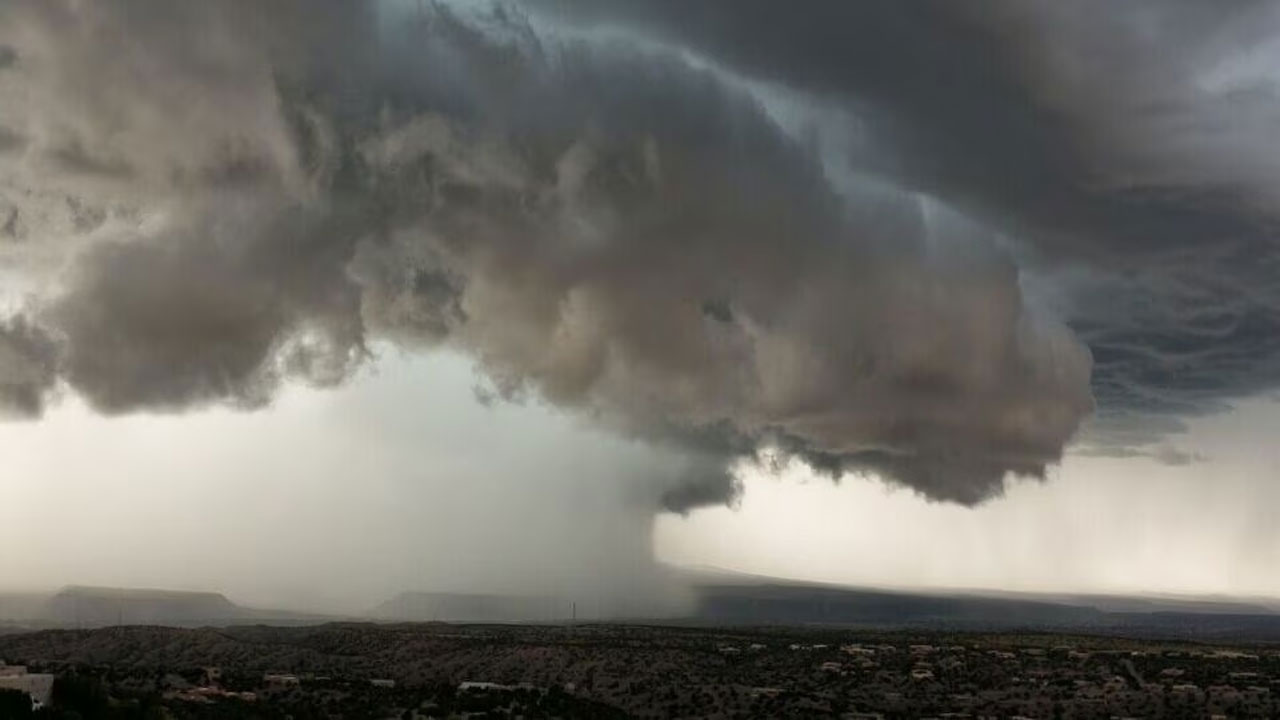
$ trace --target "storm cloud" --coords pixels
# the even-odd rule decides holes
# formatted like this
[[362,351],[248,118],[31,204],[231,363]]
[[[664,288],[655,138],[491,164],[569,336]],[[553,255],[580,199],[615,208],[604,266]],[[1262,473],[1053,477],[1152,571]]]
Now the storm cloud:
[[46,396],[56,383],[57,375],[55,368],[57,349],[51,338],[42,330],[20,316],[0,323],[0,411],[25,417],[39,416],[43,410]]
[[1241,3],[1210,13],[1191,5],[1133,3],[1102,27],[1046,3],[812,2],[802,9],[752,0],[681,2],[301,3],[15,0],[0,8],[0,43],[13,57],[0,78],[0,231],[21,218],[22,241],[3,250],[4,276],[21,279],[23,309],[0,331],[0,402],[33,416],[61,385],[103,412],[173,411],[215,403],[260,408],[282,382],[341,383],[382,341],[413,349],[454,348],[472,357],[495,397],[535,397],[669,450],[685,469],[655,481],[669,510],[733,500],[736,463],[796,458],[826,473],[869,472],[933,498],[973,505],[1000,493],[1007,475],[1042,477],[1097,406],[1082,441],[1108,452],[1143,450],[1190,417],[1280,381],[1280,300],[1276,297],[1265,128],[1277,105],[1254,57],[1271,52],[1257,26],[1278,19],[1260,5]]
[[1213,4],[1190,2],[1088,3],[1067,7],[1050,2],[811,2],[800,12],[783,12],[769,2],[706,2],[695,10],[664,0],[642,3],[545,0],[538,7],[562,20],[589,26],[629,25],[716,58],[731,68],[853,106],[869,140],[848,157],[858,169],[943,198],[1006,234],[1005,245],[1021,267],[1023,291],[1069,323],[1094,354],[1093,388],[1100,412],[1089,439],[1120,448],[1141,435],[1146,443],[1177,427],[1176,418],[1224,409],[1230,401],[1263,391],[1276,384],[1279,304],[1275,295],[1275,182],[1280,162],[1267,140],[1280,109],[1274,70],[1278,13],[1272,4],[1248,1]]

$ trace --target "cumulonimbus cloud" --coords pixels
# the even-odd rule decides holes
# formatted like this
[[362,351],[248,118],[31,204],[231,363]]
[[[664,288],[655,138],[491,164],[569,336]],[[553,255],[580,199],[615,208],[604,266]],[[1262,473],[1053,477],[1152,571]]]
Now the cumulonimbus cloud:
[[[689,22],[677,22],[670,4],[535,5],[527,16],[502,5],[481,12],[409,3],[302,3],[15,0],[0,11],[0,42],[13,56],[0,71],[0,105],[0,226],[6,274],[23,280],[22,314],[0,329],[0,401],[30,416],[62,384],[105,413],[179,409],[211,403],[262,406],[281,382],[340,383],[381,340],[419,349],[445,345],[470,353],[498,393],[530,393],[686,456],[687,473],[664,480],[671,509],[733,498],[732,464],[768,448],[830,472],[871,471],[934,498],[973,504],[1000,492],[1006,474],[1042,476],[1098,401],[1104,417],[1185,414],[1271,382],[1266,330],[1276,321],[1260,275],[1223,250],[1209,270],[1196,270],[1186,252],[1225,232],[1244,250],[1270,248],[1251,228],[1261,199],[1221,201],[1220,148],[1179,143],[1204,174],[1160,172],[1129,162],[1107,164],[1099,128],[1141,120],[1075,109],[1096,85],[1066,71],[1055,51],[1076,46],[1066,31],[1030,63],[1001,27],[1044,28],[1041,15],[1010,11],[979,19],[938,4],[814,3],[812,15],[790,15],[776,3],[703,3]],[[838,27],[867,41],[842,44],[847,61],[817,65]],[[837,153],[827,137],[832,106],[853,141]],[[1197,297],[1217,303],[1218,314],[1183,307]],[[1200,97],[1186,91],[1178,107],[1195,108]],[[1185,369],[1159,374],[1174,355]],[[1210,271],[1245,281],[1214,284]]]
[[1273,234],[1280,156],[1268,148],[1280,102],[1273,67],[1280,50],[1274,39],[1280,13],[1269,3],[1138,2],[1073,5],[1034,0],[969,5],[930,0],[890,4],[815,0],[794,13],[762,0],[700,2],[696,13],[671,0],[638,3],[535,0],[534,5],[555,18],[587,27],[629,27],[711,56],[739,71],[857,108],[865,132],[874,138],[850,157],[863,172],[892,175],[905,185],[939,195],[1008,233],[1026,294],[1052,308],[1091,349],[1098,414],[1083,439],[1097,450],[1134,448],[1180,427],[1179,418],[1222,409],[1233,400],[1264,391],[1279,382],[1276,345],[1280,306],[1272,280],[1277,254]]

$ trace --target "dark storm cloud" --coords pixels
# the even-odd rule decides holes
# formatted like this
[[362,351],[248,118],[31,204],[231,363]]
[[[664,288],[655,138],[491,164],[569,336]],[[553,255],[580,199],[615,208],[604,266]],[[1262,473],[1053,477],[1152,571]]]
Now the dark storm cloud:
[[[1000,493],[1006,474],[1042,477],[1093,407],[1089,378],[1101,412],[1084,439],[1114,451],[1159,439],[1168,424],[1276,383],[1279,298],[1275,298],[1266,162],[1249,156],[1267,123],[1236,118],[1271,111],[1258,93],[1228,93],[1234,115],[1212,104],[1224,67],[1221,37],[1245,32],[1230,11],[1261,12],[1245,3],[1212,13],[1194,6],[1135,3],[1104,28],[1042,3],[868,2],[813,0],[803,10],[764,0],[536,2],[531,11],[451,11],[446,3],[217,4],[129,0],[84,4],[27,0],[0,9],[0,38],[22,57],[2,78],[31,100],[0,118],[24,144],[9,151],[17,183],[68,194],[99,221],[65,231],[84,240],[34,316],[61,350],[40,364],[104,412],[180,408],[214,402],[259,407],[285,379],[340,382],[380,338],[411,347],[446,345],[471,354],[497,396],[533,395],[683,456],[687,470],[660,482],[672,510],[734,497],[733,465],[779,451],[829,473],[872,472],[936,499],[973,504]],[[1217,46],[1180,52],[1205,27],[1216,27]],[[24,214],[27,235],[52,239]],[[1153,69],[1160,52],[1182,60]],[[1202,65],[1219,74],[1193,83]],[[36,399],[56,382],[33,383]]]
[[[379,185],[394,193],[409,226],[364,247],[375,275],[357,257],[356,277],[381,277],[378,304],[474,353],[502,393],[528,388],[557,405],[591,410],[625,430],[690,453],[698,469],[675,481],[667,506],[726,497],[735,487],[729,464],[786,435],[800,447],[844,455],[874,449],[892,457],[904,480],[915,466],[938,466],[951,456],[980,458],[969,501],[998,493],[1005,471],[1038,472],[1057,455],[1091,402],[1084,391],[1089,359],[1058,326],[1032,317],[1021,305],[1015,271],[1005,258],[953,227],[931,227],[917,202],[849,204],[834,195],[805,149],[789,140],[750,102],[727,91],[712,76],[656,57],[601,54],[589,47],[573,47],[549,68],[522,77],[503,65],[504,93],[483,117],[505,119],[521,145],[495,144],[472,128],[434,115],[396,125],[361,147]],[[422,235],[437,239],[432,253],[420,252]],[[420,283],[424,269],[447,282]],[[371,328],[389,320],[375,314]],[[473,63],[482,71],[500,63]]]
[[872,141],[851,162],[948,200],[1007,230],[1032,283],[1066,284],[1067,301],[1055,307],[1093,351],[1093,390],[1106,425],[1151,425],[1148,441],[1160,438],[1163,416],[1183,417],[1223,409],[1231,400],[1274,387],[1280,379],[1280,298],[1277,294],[1276,180],[1280,178],[1280,156],[1270,150],[1270,129],[1280,117],[1280,94],[1264,67],[1274,67],[1275,6],[1264,2],[1054,3],[851,2],[814,0],[799,10],[764,0],[711,0],[702,3],[547,0],[537,5],[551,15],[590,26],[626,25],[690,48],[745,73],[844,101],[856,109]]
[[661,493],[660,502],[662,508],[669,511],[682,513],[693,507],[731,502],[741,493],[741,484],[722,456],[711,455],[689,460],[685,468],[670,481]]
[[22,316],[0,320],[0,416],[37,417],[43,410],[46,396],[56,382],[57,347],[47,333]]
[[266,404],[283,376],[299,377],[322,385],[337,382],[362,358],[363,331],[358,321],[359,295],[342,270],[350,246],[334,241],[344,224],[332,216],[319,223],[298,208],[281,208],[257,198],[243,198],[192,212],[189,220],[156,236],[104,242],[88,250],[75,263],[68,290],[45,310],[46,319],[65,339],[61,370],[66,380],[99,411],[114,413],[143,409],[172,410],[218,401],[251,408]]
[[[1105,187],[1123,168],[1107,167],[1108,159],[1091,154],[1082,117],[1108,113],[1108,92],[1125,93],[1125,73],[1169,83],[1176,72],[1177,50],[1251,3],[1225,3],[1210,9],[1203,3],[1092,3],[1093,13],[1054,7],[1052,2],[953,3],[946,0],[870,1],[810,0],[800,12],[767,0],[711,0],[691,6],[678,0],[534,0],[533,5],[555,17],[598,25],[622,23],[695,50],[748,74],[822,96],[833,96],[857,110],[859,122],[874,140],[851,160],[870,171],[890,174],[907,185],[934,192],[1033,233],[1037,249],[1074,256],[1114,258],[1145,249],[1161,249],[1199,232],[1254,229],[1254,219],[1229,214],[1234,198],[1216,188]],[[1059,86],[1090,83],[1096,105],[1062,107]],[[1059,63],[1085,68],[1089,77],[1058,77]],[[1156,76],[1143,70],[1157,59],[1173,68]],[[1162,33],[1157,44],[1143,46],[1142,31]],[[1179,108],[1148,107],[1152,115]],[[1129,60],[1138,70],[1117,64]]]

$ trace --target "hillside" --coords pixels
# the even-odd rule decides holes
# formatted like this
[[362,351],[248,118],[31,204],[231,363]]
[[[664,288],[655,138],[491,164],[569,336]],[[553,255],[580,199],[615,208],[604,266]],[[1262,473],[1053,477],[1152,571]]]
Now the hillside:
[[58,624],[86,627],[131,624],[185,626],[222,624],[247,618],[248,613],[219,593],[158,590],[70,586],[58,592],[48,600],[47,617]]
[[507,595],[452,593],[404,592],[372,609],[368,614],[370,618],[381,620],[410,621],[473,622],[557,622],[571,619],[573,611],[571,601],[548,596]]
[[[849,717],[850,711],[884,717],[1115,717],[1279,717],[1280,704],[1268,689],[1280,680],[1280,649],[1251,641],[1244,646],[1050,633],[996,633],[806,627],[734,628],[610,624],[496,625],[336,623],[302,628],[251,626],[219,630],[142,627],[47,631],[0,637],[0,656],[50,672],[74,671],[104,702],[80,717],[106,717],[105,706],[145,698],[174,717],[404,717],[416,708],[433,708],[432,717]],[[208,667],[219,668],[214,687],[191,687],[206,682]],[[282,673],[293,674],[291,681],[273,680]]]

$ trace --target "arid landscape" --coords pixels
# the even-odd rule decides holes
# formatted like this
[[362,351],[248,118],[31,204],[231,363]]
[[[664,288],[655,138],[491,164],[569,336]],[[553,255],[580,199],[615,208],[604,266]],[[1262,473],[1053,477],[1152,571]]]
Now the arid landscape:
[[537,717],[646,718],[841,717],[849,718],[986,717],[1078,718],[1143,717],[1273,717],[1280,709],[1280,647],[1161,642],[1037,633],[1019,634],[874,632],[827,629],[724,629],[612,625],[427,625],[334,624],[294,628],[248,626],[213,629],[134,627],[49,631],[0,637],[0,655],[57,677],[49,717],[71,717],[72,710],[93,717],[429,718]]

